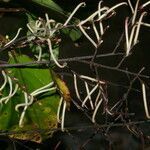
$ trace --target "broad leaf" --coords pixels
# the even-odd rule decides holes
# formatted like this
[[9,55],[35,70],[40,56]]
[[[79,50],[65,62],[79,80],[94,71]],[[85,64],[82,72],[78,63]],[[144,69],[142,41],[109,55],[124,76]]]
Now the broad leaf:
[[[7,130],[10,132],[18,132],[18,134],[14,134],[10,135],[11,137],[24,140],[29,140],[37,142],[41,142],[44,139],[49,137],[53,133],[52,129],[57,127],[57,119],[56,117],[58,105],[59,103],[60,95],[54,90],[45,94],[41,94],[35,98],[34,103],[30,106],[28,108],[25,114],[25,116],[23,120],[23,127],[19,127],[19,121],[22,110],[20,108],[18,113],[15,109],[15,106],[18,104],[25,103],[25,101],[22,88],[25,87],[25,90],[29,93],[30,93],[37,89],[46,85],[52,81],[52,78],[49,69],[26,68],[12,68],[7,70],[9,73],[10,78],[14,78],[18,79],[18,82],[20,87],[16,94],[9,100],[7,104],[3,104],[1,105],[0,114],[0,130]],[[31,62],[32,60],[28,57],[24,55],[19,55],[21,56],[16,56],[16,58],[11,57],[9,62],[12,64],[16,63],[20,63]],[[9,92],[9,86],[7,86],[3,92],[3,96],[7,96]],[[21,133],[21,131],[25,131],[24,130],[29,132]],[[47,130],[47,132],[40,132],[44,130]],[[15,84],[14,82],[13,80],[13,84]]]
[[40,5],[51,9],[60,13],[64,14],[64,13],[63,9],[52,0],[31,0],[34,2]]

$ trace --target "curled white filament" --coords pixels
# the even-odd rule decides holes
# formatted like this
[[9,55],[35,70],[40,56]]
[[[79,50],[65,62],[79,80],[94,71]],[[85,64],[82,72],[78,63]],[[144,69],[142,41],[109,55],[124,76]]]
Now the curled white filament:
[[[99,21],[100,34],[103,35],[104,33],[104,31],[102,21]],[[100,19],[101,15],[101,10],[100,12],[101,8],[101,5],[103,1],[100,1],[98,5],[98,16]]]
[[92,118],[92,122],[95,123],[95,118],[98,110],[103,100],[102,98],[101,98],[97,105],[96,106],[96,107],[93,113]]
[[4,81],[1,87],[0,86],[0,90],[1,92],[4,88],[7,82],[7,76],[5,72],[5,71],[2,70],[2,74],[4,79]]
[[65,117],[66,105],[66,101],[64,101],[63,104],[62,116],[61,123],[61,130],[64,131],[64,123]]
[[131,10],[132,14],[134,14],[134,10],[130,0],[128,0],[128,3]]
[[86,89],[87,95],[90,102],[91,107],[92,111],[94,108],[93,103],[91,97],[91,93],[90,95],[89,88],[87,82],[84,82]]
[[[66,100],[65,102],[62,96],[60,99],[59,105],[57,111],[57,119],[58,123],[61,123],[61,131],[65,132],[64,131],[64,123],[65,117],[66,105],[67,107]],[[62,112],[61,112],[61,108],[63,104]],[[61,113],[61,117],[60,118],[60,113]]]
[[7,101],[11,98],[12,92],[13,91],[12,88],[12,81],[10,77],[6,77],[8,78],[9,88],[9,92],[8,96],[4,97],[0,99],[0,103],[4,102],[2,101]]
[[49,47],[49,51],[53,60],[58,67],[61,68],[63,68],[68,64],[64,63],[63,65],[59,64],[59,63],[56,59],[53,53],[52,46],[50,39],[47,39],[47,42]]
[[150,4],[150,1],[147,2],[142,5],[142,9],[143,8]]
[[24,92],[25,104],[26,104],[24,108],[22,113],[21,114],[19,122],[19,127],[23,127],[23,121],[25,114],[26,111],[28,107],[28,96],[26,92]]
[[96,90],[99,85],[99,82],[89,93],[83,101],[82,103],[82,107],[84,107],[86,102],[87,102],[88,99],[90,95],[92,95],[95,90]]
[[143,98],[144,105],[146,116],[149,120],[150,118],[150,114],[149,114],[147,101],[146,94],[146,90],[145,85],[146,84],[142,83],[142,86]]
[[133,42],[134,46],[137,42],[138,38],[141,25],[142,20],[144,16],[145,14],[146,16],[146,12],[143,12],[141,15],[139,20],[137,24],[137,27],[134,39],[134,44]]
[[79,25],[79,27],[81,31],[85,36],[93,45],[96,49],[98,45],[97,45],[93,39],[89,36],[81,25]]
[[15,86],[15,89],[14,90],[8,99],[6,100],[5,101],[5,105],[9,100],[10,98],[14,96],[17,91],[19,86],[18,85],[17,83]]
[[74,78],[74,86],[77,98],[81,101],[81,99],[78,88],[77,81],[76,74],[73,74]]
[[85,2],[83,2],[78,5],[77,6],[71,14],[64,24],[64,26],[66,26],[74,15],[80,7],[82,7],[86,6]]
[[54,84],[53,80],[52,82],[51,82],[44,86],[38,89],[37,89],[30,94],[33,95],[36,93],[37,93],[42,90],[53,86]]
[[132,25],[134,25],[137,14],[139,4],[139,0],[137,0],[135,7],[134,12],[132,19]]
[[127,5],[127,3],[126,2],[122,2],[122,3],[117,4],[114,6],[108,9],[107,10],[106,12],[99,17],[98,21],[99,21],[106,17],[110,12],[115,11],[113,10],[123,5]]
[[57,120],[60,124],[61,121],[60,116],[60,112],[63,101],[63,97],[61,97],[60,100],[59,105],[57,111]]
[[23,29],[21,28],[19,28],[17,32],[17,33],[13,39],[6,44],[5,45],[4,47],[7,46],[16,40],[19,35],[21,30]]

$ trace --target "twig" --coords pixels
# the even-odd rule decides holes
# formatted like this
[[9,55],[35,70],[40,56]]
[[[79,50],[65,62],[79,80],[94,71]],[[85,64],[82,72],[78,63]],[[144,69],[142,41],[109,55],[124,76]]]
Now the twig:
[[[36,64],[38,65],[42,65],[46,64],[53,63],[53,59],[52,61],[34,61],[26,63],[9,64],[7,64],[9,63],[5,61],[1,61],[0,68],[4,68],[15,67],[21,67],[36,65]],[[58,62],[72,62],[80,60],[90,59],[93,58],[93,54],[92,56],[90,55],[88,56],[83,56],[68,58],[58,59]],[[105,53],[107,54],[102,54],[96,55],[96,58],[106,57],[115,56],[121,56],[125,54],[123,53],[115,53],[117,54],[113,53]]]
[[20,12],[26,12],[27,10],[23,8],[0,8],[0,12],[8,13],[13,12],[17,12],[15,13]]
[[[90,129],[95,128],[93,129],[98,128],[106,128],[110,126],[111,125],[113,127],[123,127],[127,125],[137,125],[141,124],[150,123],[150,120],[143,120],[141,121],[135,121],[123,123],[116,123],[112,125],[110,122],[110,124],[106,124],[98,125],[97,127],[93,125],[82,126],[78,127],[66,127],[65,129],[69,131],[82,130]],[[13,135],[18,134],[22,134],[24,133],[29,134],[38,133],[36,132],[40,133],[57,131],[61,131],[61,128],[55,128],[51,129],[43,129],[37,130],[39,129],[34,130],[30,130],[14,131],[10,131],[10,132],[3,130],[5,131],[0,131],[0,136]]]
[[[93,63],[94,66],[107,69],[112,70],[114,70],[120,72],[129,74],[135,76],[138,74],[136,73],[125,70],[114,67],[104,65],[96,63]],[[85,60],[78,60],[77,62],[85,63],[86,64],[90,64],[90,62]],[[144,75],[140,74],[142,75],[139,75],[139,77],[148,78],[149,80],[150,76]]]
[[[49,63],[54,61],[34,61],[32,62],[26,63],[10,64],[4,64],[0,65],[0,68],[7,68],[16,67],[14,68],[21,67],[34,67],[32,66],[36,67],[34,66],[44,65],[51,64]],[[135,76],[138,74],[130,71],[129,71],[121,69],[114,67],[104,65],[96,63],[93,63],[94,66],[103,68],[111,70],[114,70],[120,72],[129,74]],[[91,62],[84,60],[80,59],[76,60],[73,59],[75,58],[71,59],[71,61],[80,62],[85,64],[89,64],[90,66]],[[149,80],[150,76],[144,75],[140,74],[142,75],[139,75],[139,77],[146,78],[148,78]],[[62,59],[64,60],[60,60],[59,62],[63,62],[68,60]]]

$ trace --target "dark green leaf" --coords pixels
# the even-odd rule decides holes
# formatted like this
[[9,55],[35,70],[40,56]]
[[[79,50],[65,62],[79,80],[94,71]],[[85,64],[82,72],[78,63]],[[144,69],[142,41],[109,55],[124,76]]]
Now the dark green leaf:
[[[24,92],[22,88],[21,87],[26,87],[25,90],[29,93],[30,93],[39,88],[44,86],[52,81],[52,78],[49,69],[26,68],[13,68],[6,70],[9,72],[9,76],[12,78],[17,78],[20,86],[19,90],[17,92],[8,102],[9,103],[1,105],[0,114],[0,130],[4,130],[20,132],[25,130],[34,132],[32,133],[26,133],[28,132],[23,133],[10,135],[11,137],[24,140],[29,140],[37,142],[41,142],[44,139],[48,137],[53,133],[50,129],[57,128],[57,119],[56,115],[60,97],[58,93],[54,90],[43,95],[42,94],[36,97],[33,104],[29,106],[25,114],[25,116],[23,122],[23,127],[19,127],[19,123],[20,115],[22,112],[22,108],[21,110],[20,108],[18,113],[15,109],[16,104],[25,103],[23,92]],[[31,62],[32,60],[28,57],[25,55],[16,56],[15,57],[11,57],[9,63],[13,64],[16,63],[20,63]],[[7,86],[3,92],[3,95],[7,96],[9,92],[9,86]],[[47,130],[47,132],[41,133],[42,130]],[[13,84],[15,84],[15,81],[13,81]]]

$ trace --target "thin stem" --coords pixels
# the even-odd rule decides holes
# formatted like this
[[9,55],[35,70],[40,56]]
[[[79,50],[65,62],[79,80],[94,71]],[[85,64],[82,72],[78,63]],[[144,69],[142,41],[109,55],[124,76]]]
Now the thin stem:
[[110,111],[114,111],[112,110],[117,107],[122,101],[119,101],[113,105],[110,110]]
[[[103,129],[108,128],[111,126],[112,127],[126,127],[127,125],[129,126],[130,124],[130,126],[143,124],[150,123],[150,120],[142,120],[140,121],[132,121],[120,123],[112,123],[114,124],[110,123],[106,124],[107,123],[103,124],[99,125],[100,124],[96,124],[97,126],[97,128],[94,127],[96,126],[90,125],[84,125],[79,127],[79,126],[74,127],[70,127],[64,128],[68,131],[76,131],[81,130],[94,129],[98,129],[99,132],[99,129]],[[39,133],[43,133],[44,130],[44,132],[46,131],[50,132],[50,131],[54,132],[55,131],[61,131],[61,128],[57,127],[57,128],[46,129],[36,130],[38,129],[32,130],[21,130],[20,132],[16,131],[11,131],[7,132],[9,131],[0,132],[0,136],[6,136],[11,135],[28,133],[29,134],[37,133],[38,130]]]
[[[137,76],[137,73],[132,72],[125,70],[114,67],[104,65],[100,64],[94,62],[93,64],[96,68],[97,67],[108,69],[113,70],[124,73],[130,75]],[[85,60],[79,60],[76,62],[81,62],[85,64],[90,64],[90,62]],[[143,77],[149,79],[150,77],[150,76],[140,74],[139,77]]]
[[[4,68],[19,67],[26,67],[30,66],[31,67],[32,65],[36,66],[36,65],[40,66],[38,65],[46,65],[52,62],[53,62],[53,60],[51,61],[47,61],[43,60],[45,61],[35,61],[23,63],[12,64],[8,64],[8,62],[4,61],[5,62],[1,62],[4,64],[0,64],[0,68]],[[58,62],[72,62],[76,61],[89,59],[93,58],[93,55],[88,55],[90,56],[83,56],[68,58],[58,59]],[[115,53],[117,54],[113,53],[105,53],[107,54],[102,54],[96,55],[96,58],[106,57],[113,56],[122,56],[125,54],[123,53]]]
[[103,99],[105,102],[106,107],[105,105],[105,110],[109,115],[113,115],[113,113],[109,110],[107,105],[108,103],[108,99],[104,93],[102,91]]

